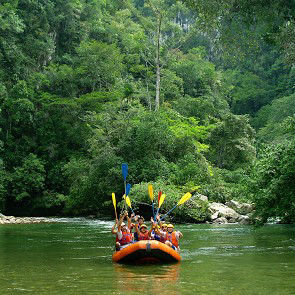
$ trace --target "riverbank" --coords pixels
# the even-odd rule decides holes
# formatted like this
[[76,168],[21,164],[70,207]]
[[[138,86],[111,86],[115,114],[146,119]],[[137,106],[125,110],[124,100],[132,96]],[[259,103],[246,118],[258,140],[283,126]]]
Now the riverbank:
[[[198,194],[193,198],[191,199],[187,206],[188,210],[195,210],[195,212],[203,211],[204,219],[198,217],[197,219],[188,220],[188,222],[195,223],[225,224],[230,223],[236,223],[244,225],[248,225],[254,223],[253,215],[255,208],[254,204],[243,203],[233,200],[228,201],[224,205],[223,203],[209,202],[207,196]],[[39,217],[22,217],[6,216],[0,213],[0,224],[18,224],[41,223],[51,223],[56,222],[56,219],[51,218]],[[101,216],[89,215],[84,218],[91,219],[106,219],[106,217]],[[177,223],[177,220],[173,220],[173,215],[172,220]]]
[[0,225],[11,224],[23,224],[42,223],[49,223],[56,222],[51,219],[46,218],[42,217],[22,217],[6,216],[2,214],[0,214]]

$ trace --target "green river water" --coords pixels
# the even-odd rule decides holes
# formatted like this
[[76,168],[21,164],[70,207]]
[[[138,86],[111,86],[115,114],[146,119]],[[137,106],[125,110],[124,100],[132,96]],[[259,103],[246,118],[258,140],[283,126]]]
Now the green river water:
[[183,232],[184,237],[181,243],[183,261],[179,264],[165,265],[131,266],[114,264],[111,259],[114,242],[114,238],[109,231],[113,223],[103,221],[79,219],[63,219],[61,223],[43,224],[11,225],[0,226],[0,294],[41,294],[158,294],[163,295],[188,294],[295,294],[295,226],[279,225],[268,225],[259,229],[255,229],[249,226],[231,225],[186,225],[176,226]]

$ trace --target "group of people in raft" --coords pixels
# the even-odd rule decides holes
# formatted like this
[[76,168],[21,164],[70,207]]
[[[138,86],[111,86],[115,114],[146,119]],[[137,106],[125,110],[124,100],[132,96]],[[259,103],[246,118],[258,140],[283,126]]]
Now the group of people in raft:
[[[167,245],[177,251],[179,250],[179,239],[183,237],[182,233],[174,230],[173,224],[167,224],[161,222],[160,215],[157,215],[156,222],[152,216],[151,221],[151,228],[148,230],[147,224],[144,224],[144,218],[141,216],[133,214],[129,217],[127,211],[120,215],[120,220],[116,219],[116,222],[112,228],[112,234],[116,235],[116,252],[126,247],[130,244],[142,240],[156,240],[166,244]],[[127,224],[123,221],[127,217]]]

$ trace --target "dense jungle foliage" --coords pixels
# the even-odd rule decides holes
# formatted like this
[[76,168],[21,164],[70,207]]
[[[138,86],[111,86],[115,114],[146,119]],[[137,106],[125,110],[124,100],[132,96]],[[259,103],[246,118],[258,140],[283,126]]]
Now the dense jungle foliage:
[[[147,183],[154,183],[155,191],[162,189],[167,195],[166,210],[187,191],[192,191],[200,185],[199,192],[207,196],[210,201],[224,202],[232,198],[255,203],[257,215],[264,221],[271,217],[280,217],[286,222],[295,222],[295,73],[294,62],[295,26],[293,1],[271,1],[266,9],[260,0],[251,1],[217,0],[208,5],[209,1],[142,0],[2,0],[0,7],[0,213],[20,215],[65,215],[112,214],[111,193],[122,196],[124,189],[120,163],[129,163],[128,182],[132,184],[131,200],[147,200]],[[184,213],[185,207],[174,213],[203,221],[206,204],[200,204]]]

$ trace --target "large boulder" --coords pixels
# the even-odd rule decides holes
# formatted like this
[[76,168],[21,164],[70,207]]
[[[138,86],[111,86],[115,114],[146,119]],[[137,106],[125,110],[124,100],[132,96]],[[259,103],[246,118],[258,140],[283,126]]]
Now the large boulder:
[[220,217],[214,220],[213,221],[214,224],[224,224],[228,223],[228,220],[224,217]]
[[251,224],[251,220],[249,216],[245,215],[240,215],[238,219],[238,222],[243,225],[247,225]]
[[219,216],[219,211],[214,212],[211,216],[211,220],[214,220],[218,218]]
[[240,213],[246,215],[244,214],[248,214],[254,211],[255,207],[254,208],[254,204],[245,203],[241,203],[241,206],[239,210]]
[[[217,217],[224,217],[232,222],[237,222],[238,219],[240,215],[234,210],[231,208],[230,208],[223,204],[214,202],[209,205],[209,207],[210,211],[214,213],[211,215],[211,219],[213,220]],[[218,212],[217,214],[215,213]]]
[[208,202],[208,197],[204,195],[200,194],[198,194],[198,199],[205,202]]
[[234,200],[231,200],[227,202],[224,204],[228,207],[232,208],[234,210],[238,210],[240,208],[240,204],[239,202]]
[[254,204],[245,203],[241,203],[237,201],[233,200],[227,201],[225,205],[234,210],[240,214],[245,215],[251,213],[254,209]]

